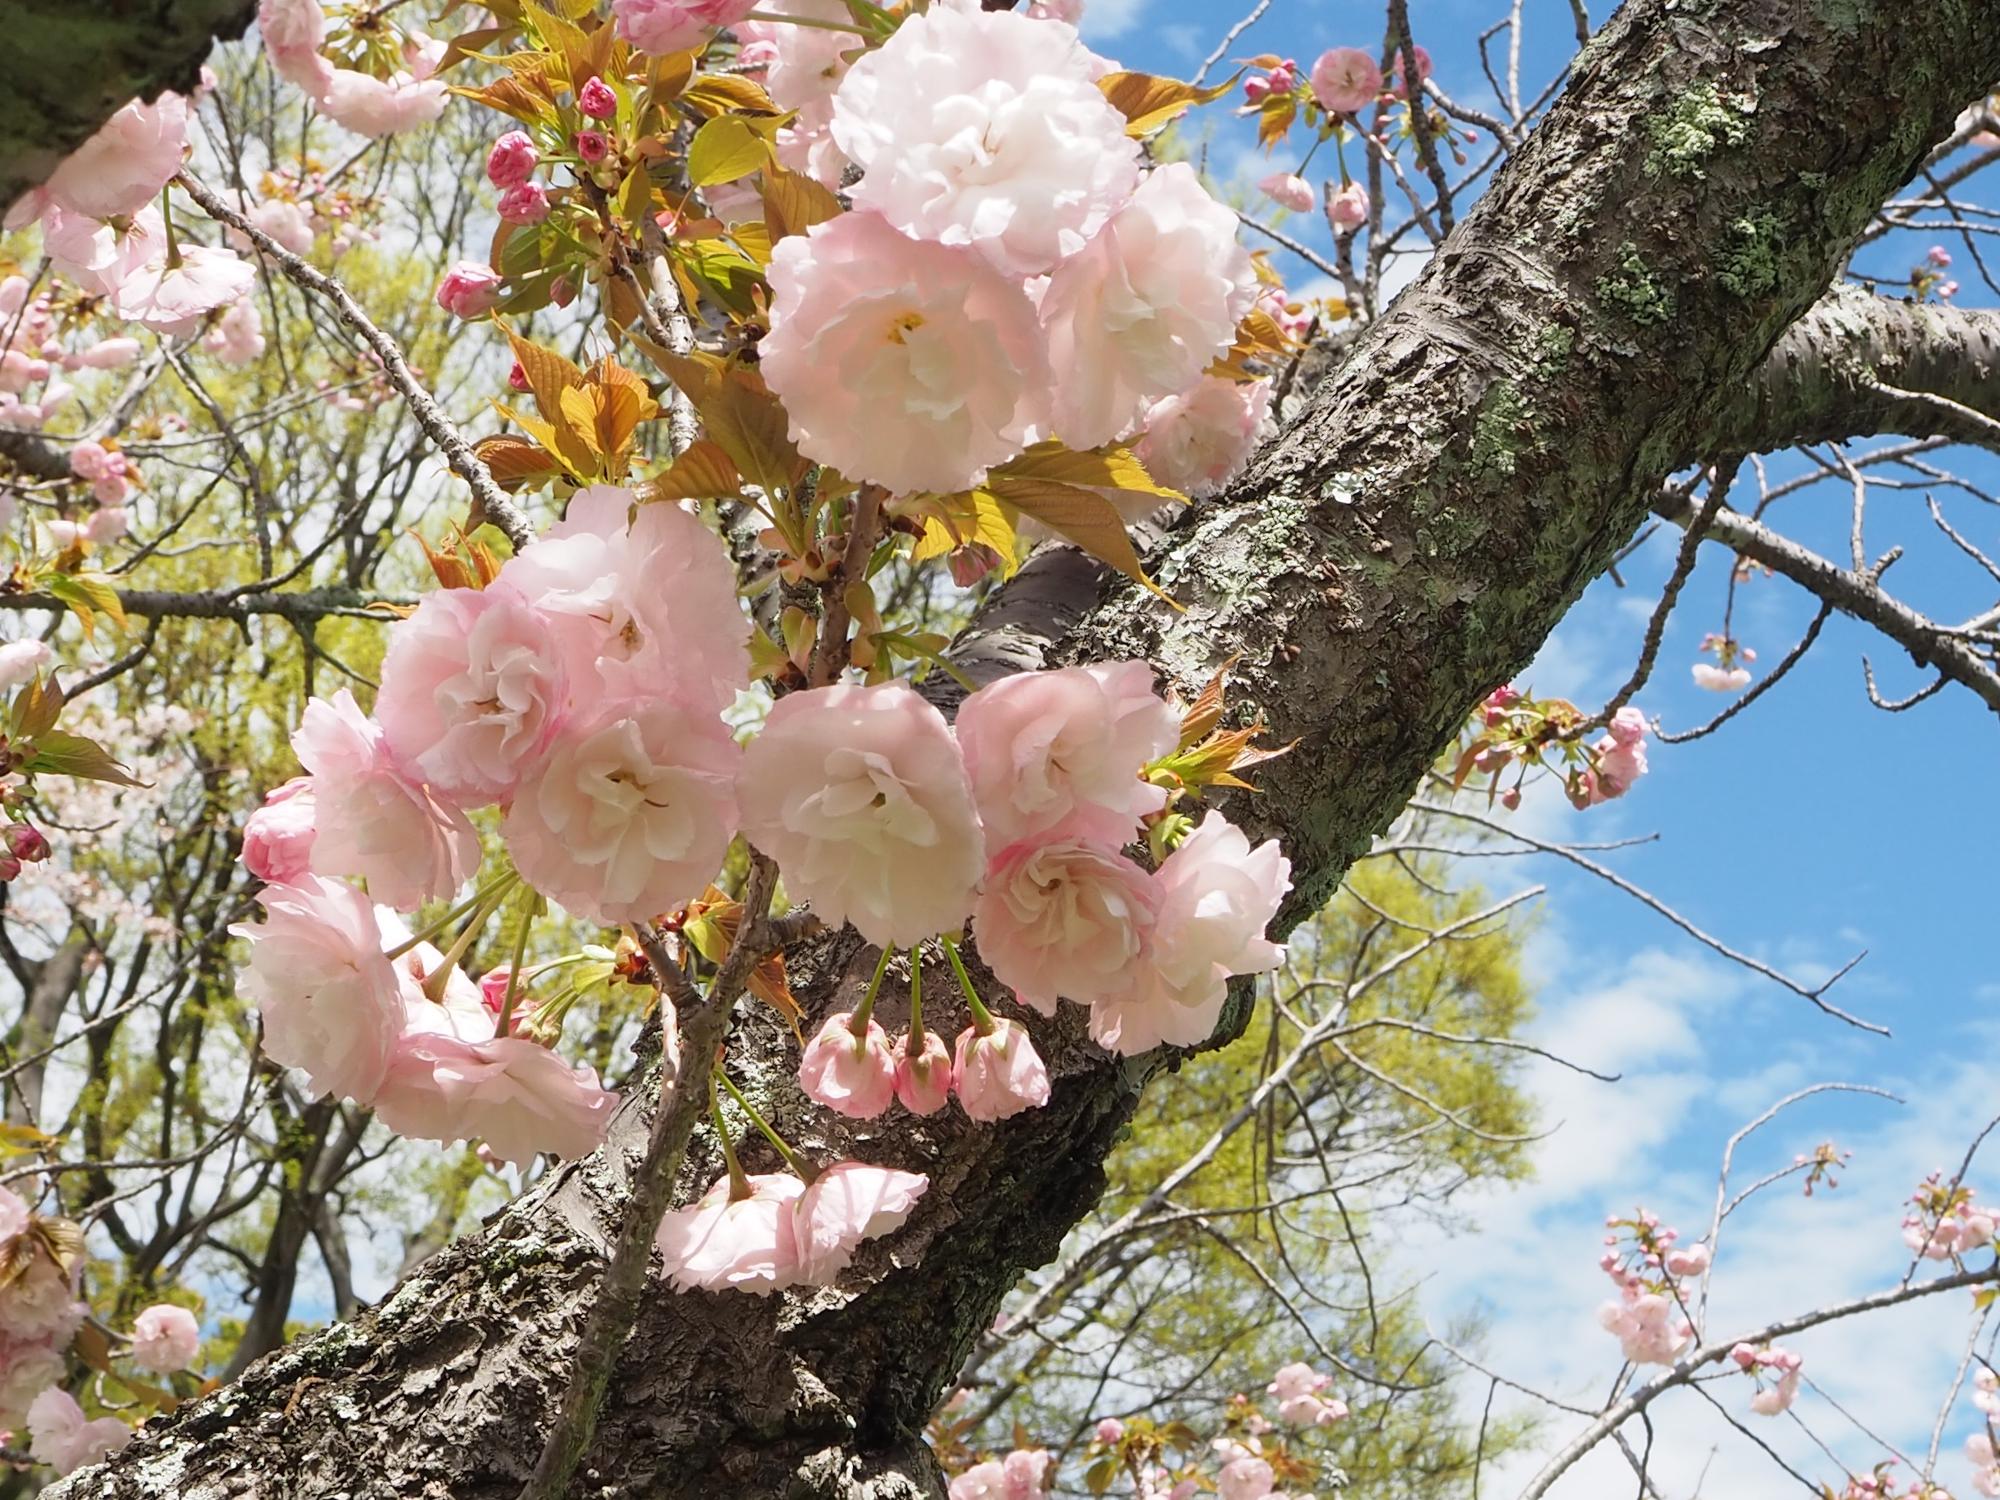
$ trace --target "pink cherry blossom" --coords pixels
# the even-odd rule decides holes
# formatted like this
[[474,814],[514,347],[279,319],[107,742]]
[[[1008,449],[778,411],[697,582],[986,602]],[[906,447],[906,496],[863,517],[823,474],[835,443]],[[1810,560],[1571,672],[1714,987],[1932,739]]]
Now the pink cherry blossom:
[[962,923],[983,869],[983,844],[958,746],[939,712],[901,681],[871,686],[839,686],[790,694],[779,701],[746,751],[738,789],[744,835],[779,863],[787,890],[830,924],[850,921],[872,944],[908,947]]
[[1032,838],[1013,844],[991,862],[975,911],[973,927],[981,955],[996,977],[1016,990],[1020,1001],[1052,1016],[1058,996],[1083,1004],[1129,991],[1150,937],[1159,901],[1152,876],[1115,849],[1083,840],[1060,838],[1045,842]]
[[111,337],[97,340],[76,353],[74,368],[105,369],[120,368],[131,364],[142,350],[138,340],[127,337]]
[[574,138],[574,144],[581,161],[592,164],[604,161],[610,155],[611,143],[604,133],[594,130],[585,130],[577,133]]
[[508,560],[499,576],[541,610],[564,653],[572,694],[580,702],[596,698],[667,695],[704,712],[720,712],[748,685],[748,626],[737,598],[735,572],[722,542],[695,515],[671,503],[637,504],[632,490],[611,486],[589,486],[572,495],[565,517],[533,547]]
[[509,188],[500,195],[496,210],[499,218],[510,224],[533,225],[546,219],[550,211],[550,202],[544,189],[533,183],[523,183]]
[[1139,779],[1143,766],[1173,750],[1179,735],[1179,719],[1154,691],[1151,665],[1137,660],[1014,674],[979,689],[961,704],[956,729],[977,808],[991,844],[997,848],[1061,827],[1070,835],[1120,846],[1136,836],[1140,818],[1164,806],[1165,792]]
[[86,1420],[83,1410],[73,1397],[58,1387],[52,1387],[36,1397],[27,1412],[27,1424],[31,1438],[30,1453],[37,1460],[47,1464],[60,1476],[97,1462],[123,1448],[132,1436],[133,1429],[117,1416]]
[[0,1251],[10,1246],[29,1227],[31,1220],[30,1211],[25,1201],[11,1189],[0,1187]]
[[1024,1027],[1006,1018],[995,1018],[991,1031],[983,1035],[974,1027],[968,1027],[957,1039],[953,1067],[953,1086],[966,1113],[976,1121],[996,1121],[1048,1103],[1050,1084],[1046,1068]]
[[449,270],[438,286],[435,296],[436,303],[454,318],[475,319],[491,311],[501,297],[504,279],[489,266],[477,262],[460,261]]
[[942,1038],[934,1032],[924,1031],[914,1050],[908,1034],[893,1040],[890,1051],[895,1058],[894,1091],[896,1099],[915,1115],[928,1116],[941,1110],[949,1100],[952,1075],[952,1055]]
[[1052,1457],[1046,1450],[1015,1449],[1000,1459],[989,1460],[973,1466],[951,1481],[947,1489],[948,1500],[1043,1500],[1047,1493]]
[[45,185],[48,200],[70,212],[100,220],[130,216],[153,203],[181,165],[189,118],[188,101],[170,90],[150,104],[134,99],[115,112],[97,132],[58,166]]
[[1118,1443],[1124,1435],[1124,1424],[1119,1419],[1107,1417],[1099,1420],[1094,1429],[1094,1437],[1097,1442],[1108,1446]]
[[530,137],[521,130],[510,130],[497,138],[487,154],[486,171],[489,180],[495,187],[506,189],[527,183],[532,177],[539,163],[539,153]]
[[1678,1278],[1697,1277],[1706,1273],[1710,1266],[1712,1253],[1708,1245],[1700,1243],[1669,1251],[1664,1259],[1664,1268],[1669,1274]]
[[689,50],[702,46],[714,30],[736,24],[758,7],[757,0],[613,0],[612,9],[619,37],[642,52],[661,54]]
[[1237,215],[1208,195],[1192,165],[1182,161],[1157,168],[1095,238],[1056,269],[1039,304],[1055,380],[1052,431],[1074,450],[1093,448],[1134,430],[1149,404],[1182,391],[1231,345],[1237,324],[1257,296],[1253,265],[1237,237]]
[[1371,55],[1355,46],[1328,49],[1315,61],[1310,73],[1311,90],[1321,107],[1332,113],[1354,114],[1372,103],[1382,91],[1384,79],[1380,67]]
[[733,785],[742,756],[740,749],[721,721],[658,698],[613,700],[568,723],[550,744],[546,757],[522,780],[502,827],[508,848],[524,878],[573,913],[606,923],[643,921],[697,895],[722,862],[738,819]]
[[1599,1310],[1599,1324],[1619,1339],[1623,1356],[1629,1363],[1671,1365],[1693,1332],[1672,1301],[1656,1293],[1642,1293],[1630,1288],[1621,1300],[1605,1303]]
[[[954,492],[972,487],[989,467],[1022,452],[1038,420],[1049,377],[1042,335],[1027,293],[967,249],[910,240],[874,214],[850,213],[778,242],[771,260],[772,330],[759,346],[762,374],[787,407],[791,436],[803,452],[855,479],[872,480],[896,491]],[[829,368],[849,372],[841,381],[826,380]],[[907,21],[899,36],[928,18]]]
[[601,1143],[618,1098],[601,1087],[596,1072],[587,1065],[571,1065],[547,1048],[522,1039],[491,1037],[493,1018],[474,995],[473,1004],[485,1021],[486,1039],[471,1040],[439,1031],[413,1031],[400,1038],[374,1106],[381,1121],[402,1136],[447,1142],[480,1139],[495,1156],[525,1169],[543,1151],[569,1159],[587,1154]]
[[[856,50],[852,35],[824,27],[771,20],[745,20],[733,27],[743,46],[741,61],[764,67],[763,84],[780,109],[795,112],[795,118],[778,132],[777,150],[780,163],[833,189],[840,185],[848,161],[831,134],[835,90],[848,69],[847,55]],[[843,0],[769,0],[754,8],[768,17],[789,16],[808,22],[851,23],[852,17]]]
[[18,1434],[25,1422],[24,1414],[35,1398],[67,1377],[67,1363],[62,1353],[45,1341],[17,1341],[0,1338],[0,1412]]
[[860,1119],[872,1119],[887,1111],[894,1098],[897,1066],[884,1029],[870,1018],[857,1036],[851,1013],[843,1012],[830,1016],[804,1049],[798,1073],[799,1086],[808,1097],[842,1115]]
[[259,312],[254,301],[246,299],[231,304],[205,336],[202,347],[224,364],[240,367],[251,363],[261,357],[266,346]]
[[295,777],[272,791],[244,823],[240,859],[246,870],[258,879],[275,884],[293,884],[310,874],[310,854],[315,832],[315,802],[311,777]]
[[1258,189],[1278,205],[1294,212],[1307,212],[1314,206],[1315,195],[1311,186],[1305,179],[1295,174],[1281,172],[1271,174],[1259,181]]
[[136,1318],[131,1337],[133,1362],[143,1371],[164,1375],[190,1368],[198,1357],[200,1341],[199,1325],[191,1312],[177,1305],[157,1304],[143,1310]]
[[[1405,70],[1403,49],[1399,47],[1394,56],[1392,70],[1394,81],[1390,90],[1397,99],[1405,99],[1409,96]],[[1427,49],[1420,45],[1413,45],[1410,49],[1415,57],[1419,85],[1429,77],[1432,70],[1432,61]]]
[[375,713],[396,762],[411,776],[465,807],[507,799],[541,758],[567,715],[568,682],[564,663],[542,615],[511,584],[498,580],[483,589],[438,589],[425,596],[415,612],[394,627],[382,668]]
[[1144,416],[1144,432],[1134,451],[1151,475],[1162,483],[1199,499],[1218,493],[1243,469],[1256,445],[1268,413],[1271,387],[1267,379],[1244,383],[1205,374],[1184,391],[1153,404]]
[[324,94],[317,99],[322,112],[346,128],[366,137],[379,138],[434,121],[441,115],[448,97],[443,81],[417,77],[412,71],[398,71],[386,79],[344,68],[335,68]]
[[865,173],[851,195],[857,208],[879,212],[897,228],[920,239],[975,247],[1002,270],[1021,277],[1045,272],[1088,242],[1138,186],[1139,152],[1120,113],[1095,85],[1089,54],[1069,27],[1008,12],[983,11],[978,0],[943,0],[901,25],[887,42],[854,63],[834,94],[833,139]]
[[84,537],[92,543],[101,546],[107,545],[125,536],[129,530],[130,512],[124,505],[115,504],[102,504],[90,514],[84,524]]
[[122,228],[51,205],[43,219],[43,247],[57,270],[87,293],[114,299],[129,279],[164,268],[167,252],[163,220],[158,208],[150,204],[122,222]]
[[1262,1458],[1246,1452],[1224,1463],[1217,1476],[1217,1489],[1221,1500],[1264,1500],[1274,1492],[1275,1476],[1272,1466]]
[[9,690],[31,680],[53,660],[52,648],[38,638],[0,643],[0,691]]
[[1785,1369],[1779,1380],[1773,1385],[1761,1388],[1751,1397],[1750,1406],[1754,1413],[1766,1416],[1775,1416],[1789,1409],[1795,1401],[1802,1378],[1798,1365],[1794,1364]]
[[718,1180],[694,1205],[666,1214],[655,1237],[669,1280],[682,1291],[731,1289],[761,1295],[790,1286],[801,1279],[794,1207],[806,1186],[788,1172],[747,1176],[748,1196],[735,1200],[728,1175]]
[[279,1064],[305,1070],[313,1097],[330,1094],[367,1104],[380,1088],[404,1025],[403,979],[386,956],[374,909],[360,890],[306,875],[292,885],[267,887],[259,896],[267,916],[261,924],[238,924],[229,931],[249,944],[248,964],[238,973],[242,993],[258,1005],[263,1021],[262,1050]]
[[399,769],[381,728],[363,714],[344,687],[330,700],[314,699],[308,704],[291,741],[296,754],[314,778],[317,832],[310,852],[314,873],[326,876],[358,876],[368,881],[372,896],[399,910],[411,910],[423,901],[455,892],[480,862],[479,842],[463,812],[444,804]]
[[58,1347],[66,1346],[83,1322],[88,1308],[78,1298],[81,1266],[68,1275],[44,1252],[36,1251],[25,1272],[15,1275],[0,1291],[0,1332],[15,1340],[46,1341]]
[[171,337],[195,332],[205,314],[241,299],[255,281],[255,267],[226,248],[183,243],[179,248],[180,264],[176,266],[164,261],[135,269],[120,282],[112,298],[117,315]]
[[[316,235],[311,213],[304,204],[281,198],[267,198],[246,211],[245,218],[285,250],[300,256],[309,255],[315,243]],[[247,254],[254,246],[247,233],[232,228],[226,232],[230,243]]]
[[318,0],[260,0],[257,24],[274,71],[316,101],[323,97],[333,82],[333,66],[319,51],[324,41],[325,17]]
[[1371,209],[1371,200],[1364,185],[1356,180],[1327,196],[1325,211],[1330,225],[1336,234],[1360,228],[1368,222]]
[[1744,667],[1721,668],[1707,663],[1696,663],[1690,668],[1695,685],[1709,691],[1728,693],[1738,692],[1748,686],[1751,680],[1751,673]]
[[902,1226],[930,1184],[926,1175],[846,1161],[822,1171],[797,1199],[794,1208],[799,1281],[813,1285],[828,1285],[846,1268],[858,1243],[883,1236]]
[[1092,1037],[1107,1048],[1129,1056],[1164,1043],[1189,1047],[1212,1033],[1226,996],[1228,977],[1266,971],[1279,965],[1284,949],[1263,936],[1290,884],[1290,865],[1274,840],[1252,848],[1244,834],[1220,814],[1211,810],[1155,874],[1158,908],[1150,961],[1141,966],[1132,989],[1094,1005],[1090,1023]]
[[588,117],[601,120],[612,120],[617,112],[618,103],[616,93],[598,77],[592,77],[586,81],[576,94],[577,106],[581,113]]

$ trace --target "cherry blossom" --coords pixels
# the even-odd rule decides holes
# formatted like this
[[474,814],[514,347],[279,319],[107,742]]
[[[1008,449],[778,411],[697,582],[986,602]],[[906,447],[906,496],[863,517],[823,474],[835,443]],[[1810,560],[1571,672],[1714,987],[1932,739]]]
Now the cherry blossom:
[[315,802],[311,777],[295,777],[271,792],[244,825],[240,858],[246,870],[258,879],[277,884],[294,884],[309,875],[311,849],[316,827]]
[[1358,181],[1349,183],[1337,191],[1329,194],[1326,200],[1325,210],[1330,226],[1336,234],[1360,228],[1368,222],[1371,210],[1371,201],[1366,187]]
[[833,138],[865,173],[851,193],[856,207],[881,213],[898,229],[922,239],[975,247],[1001,269],[1016,275],[1037,275],[1081,249],[1138,187],[1139,152],[1120,115],[1094,83],[1088,54],[1069,27],[1004,11],[983,11],[978,0],[942,0],[904,22],[884,45],[853,63],[834,96]]
[[663,699],[610,701],[567,724],[519,786],[502,830],[518,869],[535,887],[571,911],[607,923],[646,920],[697,894],[721,864],[736,824],[734,784],[742,753],[722,722]]
[[77,1400],[56,1386],[41,1393],[28,1408],[27,1423],[31,1437],[30,1455],[51,1466],[58,1475],[66,1475],[80,1467],[97,1462],[124,1447],[131,1437],[133,1429],[116,1416],[87,1420]]
[[1083,1004],[1129,992],[1152,930],[1160,898],[1150,875],[1116,850],[1074,838],[1041,842],[1028,839],[1007,848],[991,863],[975,911],[973,926],[982,957],[999,980],[1015,988],[1020,1002],[1053,1016],[1058,995]]
[[135,99],[118,109],[95,134],[62,162],[41,190],[46,200],[71,213],[101,220],[131,216],[152,204],[181,165],[190,113],[187,98],[168,90],[151,104]]
[[1244,834],[1212,810],[1157,871],[1158,907],[1150,962],[1141,966],[1131,990],[1094,1005],[1090,1023],[1092,1036],[1105,1047],[1129,1056],[1164,1043],[1187,1046],[1203,1041],[1213,1030],[1226,997],[1228,977],[1275,969],[1284,949],[1263,936],[1290,884],[1290,864],[1274,840],[1252,848]]
[[524,1039],[492,1036],[493,1018],[474,993],[473,1007],[484,1020],[487,1036],[475,1041],[441,1031],[411,1031],[399,1039],[383,1083],[373,1101],[378,1115],[388,1127],[408,1137],[449,1142],[478,1138],[497,1157],[525,1168],[543,1151],[566,1158],[585,1155],[600,1144],[618,1097],[600,1087],[596,1072],[587,1065],[570,1065],[546,1048]]
[[489,151],[485,169],[489,180],[495,187],[506,189],[527,183],[532,177],[540,160],[539,153],[530,137],[521,130],[510,130],[497,138]]
[[953,1088],[968,1116],[982,1122],[997,1121],[1048,1103],[1050,1084],[1046,1068],[1025,1029],[1019,1023],[996,1017],[984,1032],[977,1025],[967,1028],[958,1038],[954,1052]]
[[367,880],[373,896],[400,910],[411,910],[423,900],[454,893],[480,862],[478,840],[462,811],[444,804],[400,770],[381,728],[363,714],[344,687],[330,700],[312,699],[292,737],[293,749],[313,777],[317,833],[310,852],[313,872],[325,876],[357,876]]
[[[762,374],[786,405],[791,437],[806,455],[893,490],[950,492],[970,488],[990,467],[1022,452],[1040,418],[1048,378],[1047,358],[1034,307],[1020,287],[967,249],[912,240],[872,214],[847,214],[777,243],[768,273],[772,290],[771,331],[759,346]],[[829,368],[850,372],[839,382],[823,378]],[[899,37],[926,18],[906,23]]]
[[178,249],[178,264],[173,256],[132,269],[117,285],[112,299],[118,315],[171,337],[195,332],[205,314],[243,298],[255,280],[255,268],[228,249],[183,243]]
[[1336,47],[1323,52],[1315,61],[1310,72],[1310,85],[1316,101],[1328,112],[1350,114],[1358,112],[1373,102],[1382,91],[1384,80],[1380,67],[1369,53],[1356,47]]
[[260,315],[254,302],[246,299],[230,305],[203,339],[203,348],[225,364],[238,367],[252,363],[263,355],[266,345]]
[[368,1104],[382,1084],[404,1024],[403,981],[385,953],[375,911],[362,893],[350,886],[306,876],[293,885],[268,887],[259,895],[266,914],[263,923],[234,925],[229,931],[249,943],[248,963],[237,976],[243,993],[258,1005],[263,1021],[262,1050],[277,1063],[305,1070],[313,1096],[332,1094]]
[[788,890],[830,924],[850,921],[872,944],[905,947],[960,925],[983,869],[983,843],[958,747],[940,713],[899,680],[869,687],[840,686],[790,694],[778,702],[745,753],[738,789],[744,835],[779,862]]
[[732,1289],[761,1295],[793,1285],[801,1277],[794,1208],[806,1186],[790,1173],[750,1175],[744,1180],[748,1196],[735,1197],[729,1176],[721,1178],[693,1205],[664,1215],[655,1239],[669,1280],[682,1290]]
[[1197,498],[1215,495],[1247,464],[1269,412],[1271,383],[1263,379],[1245,383],[1205,374],[1186,390],[1152,404],[1144,416],[1144,433],[1134,451],[1154,479]]
[[374,712],[399,767],[462,806],[507,799],[524,776],[537,765],[568,714],[568,676],[542,616],[516,588],[498,580],[485,589],[438,589],[424,598],[415,612],[392,632]]
[[475,319],[490,312],[499,299],[504,279],[488,266],[477,262],[460,261],[450,269],[440,283],[435,296],[436,303],[454,318]]
[[758,8],[757,0],[613,0],[612,9],[619,37],[641,51],[657,54],[676,52],[701,47],[714,30],[736,24]]
[[1692,1329],[1671,1300],[1657,1293],[1643,1292],[1629,1286],[1620,1300],[1603,1304],[1598,1315],[1601,1326],[1618,1338],[1624,1358],[1631,1363],[1671,1365],[1692,1334]]
[[819,1173],[794,1203],[794,1232],[800,1281],[815,1285],[828,1285],[848,1265],[855,1247],[863,1241],[886,1235],[903,1225],[930,1183],[922,1174],[843,1161]]
[[936,1032],[925,1031],[914,1041],[909,1033],[891,1043],[891,1053],[895,1057],[894,1090],[896,1100],[915,1115],[928,1116],[941,1110],[949,1100],[952,1078],[952,1053]]
[[154,1374],[169,1374],[190,1368],[198,1357],[200,1341],[199,1325],[191,1312],[179,1305],[157,1304],[144,1309],[135,1319],[131,1340],[133,1361],[141,1369]]
[[1116,848],[1135,836],[1140,818],[1164,806],[1166,792],[1139,779],[1144,765],[1174,749],[1180,731],[1177,717],[1154,692],[1152,667],[1142,660],[1012,674],[976,691],[963,702],[955,725],[974,799],[989,839],[997,848],[1061,827],[1074,836],[1097,839]]
[[31,680],[52,662],[53,653],[48,644],[36,638],[0,643],[0,691],[9,690]]
[[1040,304],[1055,384],[1052,427],[1057,437],[1076,450],[1095,447],[1131,432],[1151,403],[1180,393],[1231,346],[1236,325],[1256,297],[1256,280],[1249,256],[1237,239],[1237,216],[1207,194],[1191,164],[1173,163],[1153,171],[1089,244],[1055,270]]
[[[834,189],[840,185],[848,160],[831,135],[834,95],[856,49],[856,38],[835,28],[852,22],[844,0],[771,0],[754,8],[764,17],[798,17],[805,25],[769,19],[743,21],[734,28],[742,43],[741,61],[762,67],[765,87],[778,107],[794,113],[794,119],[779,131],[777,149],[781,164]],[[822,27],[810,22],[834,23]]]
[[1307,212],[1314,206],[1315,196],[1310,183],[1296,174],[1281,172],[1268,175],[1259,181],[1257,189],[1278,205],[1294,212]]
[[875,1118],[887,1110],[894,1099],[897,1064],[882,1026],[867,1018],[857,1027],[853,1014],[842,1012],[829,1017],[805,1048],[798,1072],[798,1082],[806,1096],[846,1117],[864,1119]]

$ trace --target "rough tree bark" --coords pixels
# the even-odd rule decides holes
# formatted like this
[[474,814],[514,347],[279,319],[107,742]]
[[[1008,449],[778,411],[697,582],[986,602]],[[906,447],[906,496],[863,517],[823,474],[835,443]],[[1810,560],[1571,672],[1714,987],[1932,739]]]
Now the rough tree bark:
[[[1281,836],[1297,873],[1287,923],[1313,910],[1398,808],[1480,695],[1518,669],[1646,514],[1673,468],[1711,456],[1715,429],[1786,329],[1820,298],[1867,219],[2000,72],[2000,15],[1984,0],[1632,0],[1583,52],[1567,94],[1411,288],[1224,501],[1194,508],[1152,553],[1153,572],[1188,608],[1177,615],[1065,553],[1039,558],[1003,593],[958,649],[979,672],[1124,654],[1147,656],[1185,693],[1235,655],[1241,705],[1299,748],[1261,771],[1264,793],[1229,809],[1255,836]],[[853,1126],[791,1104],[789,1040],[772,1019],[746,1014],[732,1040],[732,1070],[803,1146],[926,1170],[933,1185],[908,1227],[865,1251],[838,1287],[782,1298],[650,1295],[616,1373],[579,1496],[821,1496],[876,1500],[941,1493],[921,1425],[1023,1270],[1046,1262],[1102,1189],[1101,1163],[1161,1059],[1109,1060],[1084,1041],[1076,1016],[1035,1028],[1057,1082],[1050,1105],[995,1127],[905,1117]],[[381,1307],[260,1361],[231,1386],[149,1426],[122,1455],[51,1490],[63,1500],[345,1495],[510,1500],[533,1463],[644,1132],[645,1101],[631,1101],[608,1146],[419,1267]],[[836,935],[797,960],[796,985],[815,1015],[850,1002],[870,956]],[[716,1168],[699,1141],[679,1189],[696,1191]]]

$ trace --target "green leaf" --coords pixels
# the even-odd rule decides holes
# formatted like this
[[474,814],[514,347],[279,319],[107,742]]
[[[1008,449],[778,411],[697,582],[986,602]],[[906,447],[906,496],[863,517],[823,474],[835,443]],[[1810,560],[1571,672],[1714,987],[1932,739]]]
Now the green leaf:
[[107,578],[98,573],[54,574],[47,583],[48,591],[69,605],[84,627],[87,636],[94,635],[94,614],[99,611],[111,617],[122,631],[126,626],[127,620],[119,593]]
[[51,730],[36,738],[34,752],[23,765],[23,770],[32,775],[53,774],[102,781],[129,787],[145,786],[96,742],[86,737],[62,731]]
[[10,716],[10,737],[19,740],[33,740],[53,728],[66,698],[60,685],[53,676],[43,679],[38,676],[21,690],[14,700]]
[[746,120],[732,115],[720,115],[707,121],[696,132],[688,152],[688,175],[691,186],[704,187],[734,182],[760,169],[772,159],[768,140]]

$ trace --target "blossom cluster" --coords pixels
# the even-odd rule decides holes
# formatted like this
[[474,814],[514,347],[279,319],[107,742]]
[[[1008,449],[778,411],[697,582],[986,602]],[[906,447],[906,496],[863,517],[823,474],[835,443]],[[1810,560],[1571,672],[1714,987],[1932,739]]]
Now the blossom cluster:
[[1600,1266],[1619,1288],[1619,1297],[1599,1307],[1599,1324],[1619,1340],[1622,1354],[1629,1363],[1672,1365],[1695,1332],[1687,1317],[1682,1283],[1705,1276],[1711,1266],[1711,1249],[1704,1243],[1678,1246],[1679,1233],[1650,1212],[1639,1208],[1631,1218],[1608,1217]]
[[1728,635],[1711,632],[1704,636],[1699,650],[1704,654],[1713,654],[1717,660],[1713,663],[1697,662],[1690,669],[1695,685],[1706,690],[1723,693],[1739,692],[1753,680],[1747,664],[1756,661],[1756,652]]
[[[1461,787],[1474,774],[1490,777],[1491,797],[1510,810],[1518,809],[1529,774],[1539,766],[1559,774],[1569,801],[1580,810],[1624,796],[1648,770],[1646,740],[1650,729],[1643,713],[1633,705],[1620,706],[1607,720],[1590,721],[1567,699],[1538,699],[1507,684],[1492,691],[1474,711],[1471,724],[1474,738],[1461,750],[1455,781]],[[1605,723],[1605,733],[1589,743],[1582,737],[1592,721]],[[1513,784],[1502,788],[1502,778],[1511,770],[1515,772]]]
[[1910,1250],[1921,1258],[1942,1261],[1957,1261],[1966,1253],[1994,1245],[1996,1228],[1993,1214],[1975,1204],[1976,1189],[1945,1178],[1941,1171],[1931,1172],[1910,1195],[1910,1209],[1902,1220],[1902,1238]]
[[444,59],[445,43],[413,29],[396,34],[377,17],[372,24],[378,48],[387,50],[374,71],[337,66],[329,56],[326,17],[318,0],[260,0],[257,23],[274,71],[303,92],[323,114],[358,134],[377,138],[435,120],[441,114],[447,98],[445,83],[434,76]]

